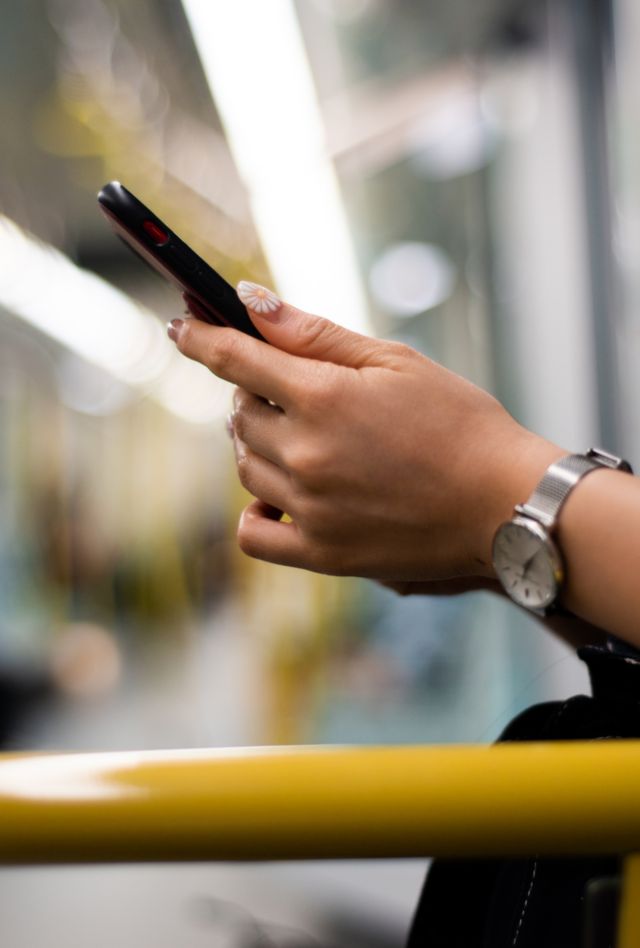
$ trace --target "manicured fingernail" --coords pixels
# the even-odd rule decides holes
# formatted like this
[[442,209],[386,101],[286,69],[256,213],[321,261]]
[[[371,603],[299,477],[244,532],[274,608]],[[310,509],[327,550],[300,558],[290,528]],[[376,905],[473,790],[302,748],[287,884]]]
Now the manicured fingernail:
[[258,284],[247,281],[242,281],[236,286],[238,296],[244,305],[253,312],[265,318],[276,322],[279,318],[282,302],[272,291]]
[[226,417],[225,426],[228,434],[230,438],[234,438],[234,413],[230,412]]
[[169,337],[172,341],[177,342],[179,336],[180,330],[184,322],[184,320],[176,318],[167,323],[167,333]]

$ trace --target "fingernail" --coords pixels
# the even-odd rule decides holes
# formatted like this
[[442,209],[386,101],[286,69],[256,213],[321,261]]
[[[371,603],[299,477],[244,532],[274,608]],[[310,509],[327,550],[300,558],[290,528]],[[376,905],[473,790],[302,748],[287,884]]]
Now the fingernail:
[[253,282],[246,281],[242,281],[236,286],[238,296],[244,305],[253,312],[267,319],[275,321],[279,319],[282,302],[273,291]]
[[226,417],[225,426],[228,434],[230,438],[234,438],[234,422],[233,424],[234,413],[230,412]]
[[183,319],[176,318],[167,323],[167,333],[169,337],[172,341],[177,342],[179,335],[181,329],[184,323]]

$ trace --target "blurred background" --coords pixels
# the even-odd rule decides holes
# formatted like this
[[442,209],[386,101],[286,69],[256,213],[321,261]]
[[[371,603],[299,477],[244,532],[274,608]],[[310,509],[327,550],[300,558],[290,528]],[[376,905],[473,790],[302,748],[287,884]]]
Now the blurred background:
[[[0,735],[3,749],[94,750],[297,743],[488,742],[519,710],[537,701],[586,690],[587,679],[576,657],[514,609],[481,593],[454,599],[401,599],[367,581],[326,578],[249,561],[234,546],[236,520],[247,498],[237,484],[225,424],[231,388],[177,357],[163,324],[183,311],[179,297],[115,240],[96,208],[95,192],[108,180],[121,179],[233,283],[244,277],[272,285],[290,301],[362,331],[406,342],[494,392],[522,422],[573,451],[598,444],[640,465],[640,271],[635,256],[640,238],[640,140],[636,96],[640,74],[640,9],[634,0],[111,0],[4,0],[0,14]],[[1,941],[4,946],[304,946],[400,948],[421,886],[425,863],[400,862],[1,871]]]

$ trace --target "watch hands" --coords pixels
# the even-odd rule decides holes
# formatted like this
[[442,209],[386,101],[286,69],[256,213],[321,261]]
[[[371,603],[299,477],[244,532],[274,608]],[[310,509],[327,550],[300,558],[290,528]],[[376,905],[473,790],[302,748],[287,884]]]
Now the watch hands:
[[536,551],[526,562],[523,567],[523,571],[522,575],[523,579],[527,574],[531,566],[537,555],[538,551]]

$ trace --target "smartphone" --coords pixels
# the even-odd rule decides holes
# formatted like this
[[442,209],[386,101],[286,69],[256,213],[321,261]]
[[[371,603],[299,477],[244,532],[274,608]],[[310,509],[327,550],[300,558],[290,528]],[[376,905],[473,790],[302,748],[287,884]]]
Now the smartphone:
[[98,195],[99,205],[115,232],[135,252],[178,289],[184,296],[193,315],[213,325],[233,327],[258,339],[264,339],[254,325],[232,286],[185,243],[157,216],[119,182],[114,181],[105,185]]

